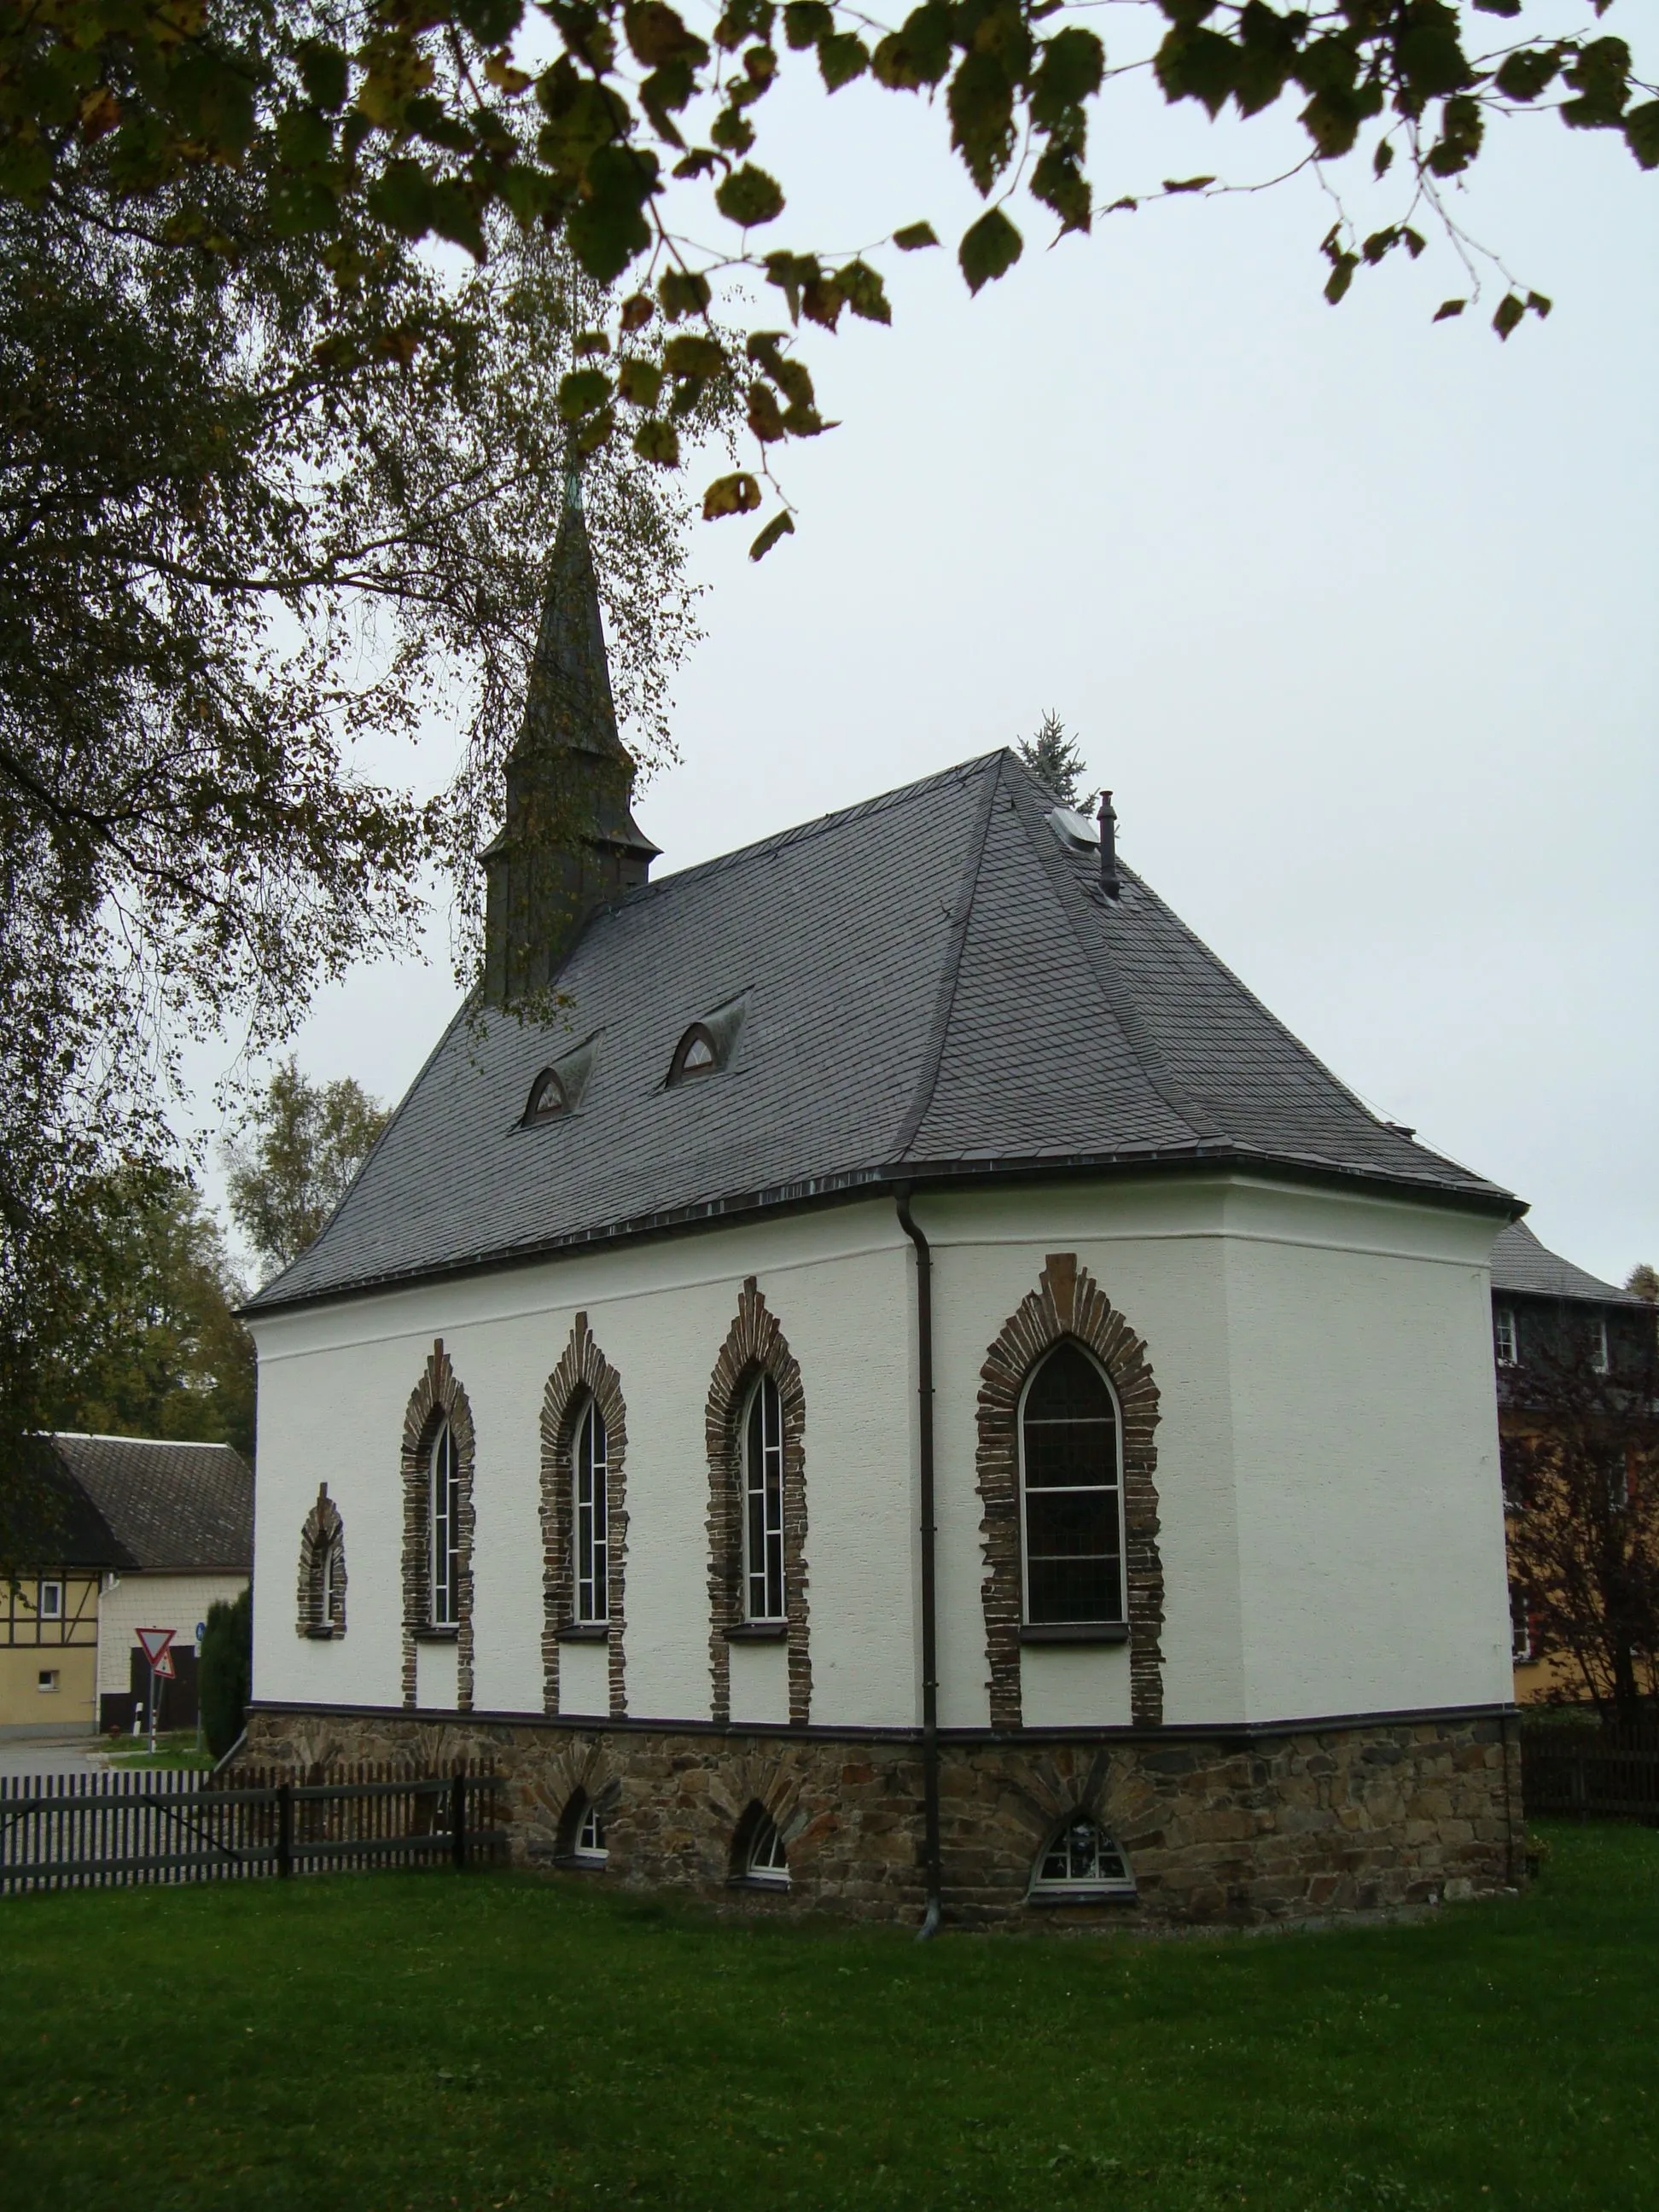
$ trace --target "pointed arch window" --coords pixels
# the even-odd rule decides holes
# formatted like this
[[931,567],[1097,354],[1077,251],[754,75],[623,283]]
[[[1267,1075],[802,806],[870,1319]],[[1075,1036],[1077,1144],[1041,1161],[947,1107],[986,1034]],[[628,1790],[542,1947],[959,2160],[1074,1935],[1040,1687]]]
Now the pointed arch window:
[[601,1626],[608,1622],[608,1439],[605,1424],[596,1397],[589,1396],[578,1416],[572,1453],[574,1619],[578,1625]]
[[1119,1424],[1113,1394],[1102,1371],[1078,1343],[1065,1340],[1047,1355],[1026,1385],[1020,1416],[1024,1620],[1035,1626],[1106,1626],[1124,1621],[1123,1526]]
[[754,1884],[784,1889],[790,1886],[790,1873],[782,1838],[775,1819],[757,1808],[742,1863],[743,1878]]
[[447,1630],[459,1626],[460,1571],[460,1460],[451,1422],[447,1417],[439,1427],[431,1447],[429,1461],[429,1506],[431,1626]]
[[671,1085],[715,1073],[720,1065],[720,1053],[714,1036],[705,1024],[698,1022],[687,1030],[677,1047],[671,1066],[669,1079]]
[[523,1118],[524,1124],[527,1126],[561,1116],[570,1109],[570,1099],[563,1082],[554,1068],[543,1069],[536,1078]]
[[754,1623],[782,1621],[786,1617],[783,1513],[784,1457],[782,1412],[778,1383],[770,1373],[762,1374],[751,1392],[744,1426],[744,1583],[745,1620]]

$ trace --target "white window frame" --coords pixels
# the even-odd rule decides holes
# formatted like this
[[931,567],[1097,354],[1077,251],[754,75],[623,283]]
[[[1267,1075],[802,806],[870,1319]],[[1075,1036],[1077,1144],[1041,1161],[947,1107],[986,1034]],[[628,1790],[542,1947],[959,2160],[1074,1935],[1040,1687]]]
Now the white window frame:
[[[1021,1566],[1021,1621],[1024,1626],[1121,1626],[1127,1621],[1127,1553],[1122,1464],[1122,1410],[1115,1389],[1102,1364],[1087,1346],[1074,1338],[1066,1338],[1048,1347],[1027,1375],[1017,1407],[1018,1506]],[[1102,1624],[1034,1623],[1030,1607],[1027,1536],[1026,1405],[1032,1386],[1053,1355],[1066,1345],[1081,1352],[1101,1377],[1112,1407],[1115,1484],[1067,1486],[1073,1495],[1082,1489],[1086,1495],[1116,1490],[1120,1611],[1115,1622]]]
[[608,1431],[596,1398],[589,1395],[581,1410],[572,1437],[572,1520],[573,1618],[578,1624],[598,1626],[608,1623]]
[[590,1800],[586,1802],[575,1826],[572,1845],[572,1856],[586,1864],[602,1865],[609,1859],[604,1819],[597,1806]]
[[55,1668],[39,1668],[37,1678],[37,1693],[45,1694],[58,1693],[60,1686],[60,1669]]
[[790,1887],[791,1877],[781,1832],[775,1821],[768,1814],[758,1821],[748,1845],[744,1869],[745,1880],[763,1886],[782,1889]]
[[1605,1314],[1595,1317],[1594,1322],[1595,1334],[1592,1344],[1591,1365],[1596,1374],[1605,1376],[1610,1372],[1610,1348],[1607,1321]]
[[1493,1317],[1494,1347],[1496,1364],[1500,1366],[1513,1366],[1518,1364],[1518,1331],[1515,1310],[1507,1304],[1495,1307]]
[[323,1627],[331,1626],[333,1620],[337,1539],[331,1534],[324,1539],[319,1570],[319,1625]]
[[[775,1624],[787,1620],[787,1590],[784,1552],[784,1448],[781,1395],[775,1377],[768,1371],[758,1376],[744,1406],[741,1432],[743,1618],[750,1624]],[[760,1465],[757,1468],[753,1435],[757,1412],[759,1416]],[[754,1556],[758,1540],[761,1557]]]
[[39,1583],[37,1616],[40,1621],[62,1623],[65,1613],[65,1588],[62,1579],[43,1579]]
[[[1036,1858],[1030,1884],[1030,1894],[1036,1898],[1073,1901],[1114,1898],[1133,1898],[1138,1893],[1127,1854],[1094,1816],[1079,1812],[1051,1835]],[[1094,1868],[1087,1875],[1052,1876],[1044,1872],[1048,1860],[1075,1829],[1086,1825],[1094,1836]],[[1119,1875],[1102,1870],[1101,1861],[1103,1850],[1112,1853],[1123,1871]]]
[[437,1431],[429,1452],[428,1516],[429,1531],[430,1626],[442,1630],[459,1626],[460,1554],[459,1551],[460,1477],[459,1455],[451,1423],[446,1417]]

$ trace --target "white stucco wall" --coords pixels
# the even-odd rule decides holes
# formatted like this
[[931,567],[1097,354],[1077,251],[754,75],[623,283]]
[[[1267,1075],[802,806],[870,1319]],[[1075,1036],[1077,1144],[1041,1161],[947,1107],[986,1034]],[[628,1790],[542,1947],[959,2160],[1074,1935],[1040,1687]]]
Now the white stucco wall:
[[[747,1275],[755,1274],[801,1366],[805,1389],[813,1718],[847,1725],[910,1720],[915,1711],[912,1305],[908,1252],[888,1206],[872,1204],[606,1253],[261,1320],[256,1610],[256,1695],[270,1699],[396,1705],[400,1700],[402,1507],[398,1462],[404,1407],[438,1334],[471,1402],[475,1424],[474,1705],[479,1711],[540,1711],[543,1549],[539,1522],[540,1411],[544,1388],[580,1310],[621,1378],[627,1410],[627,1691],[629,1712],[662,1718],[707,1718],[709,1710],[705,1408],[709,1377]],[[349,1580],[347,1635],[335,1642],[306,1642],[295,1634],[295,1589],[300,1526],[323,1480],[343,1514]],[[567,1645],[560,1661],[567,1686],[605,1704],[580,1672],[592,1654]],[[439,1687],[440,1646],[421,1646],[421,1698]],[[779,1656],[758,1647],[739,1661],[733,1683],[749,1662]]]
[[131,1689],[131,1654],[138,1648],[136,1632],[140,1627],[172,1628],[177,1647],[196,1646],[198,1623],[204,1623],[212,1603],[233,1601],[246,1586],[246,1576],[166,1574],[133,1572],[108,1578],[99,1605],[98,1693],[120,1695]]
[[[1446,1209],[1219,1175],[918,1198],[915,1214],[934,1245],[941,1723],[980,1727],[988,1721],[975,1456],[978,1375],[988,1346],[1036,1279],[1048,1251],[1073,1251],[1146,1340],[1161,1397],[1158,1476],[1165,1585],[1164,1717],[1169,1723],[1219,1723],[1507,1701],[1509,1635],[1484,1264],[1496,1224]],[[746,1275],[755,1273],[803,1370],[814,1723],[908,1725],[919,1717],[914,1260],[884,1200],[261,1319],[255,1694],[264,1699],[396,1706],[400,1701],[402,1507],[398,1463],[404,1405],[441,1334],[476,1420],[475,1707],[532,1713],[541,1710],[540,1399],[579,1309],[622,1378],[628,1420],[627,1697],[631,1715],[673,1721],[709,1713],[704,1412],[709,1375]],[[1126,1724],[1130,1719],[1127,1650],[1027,1649],[1022,1668],[1027,1720],[1042,1725]],[[298,1638],[293,1617],[299,1528],[323,1479],[345,1517],[349,1632],[333,1644]],[[732,1717],[781,1721],[787,1712],[782,1650],[732,1646]],[[604,1651],[572,1644],[561,1652],[565,1709],[605,1710]],[[453,1702],[453,1649],[420,1647],[422,1704]]]

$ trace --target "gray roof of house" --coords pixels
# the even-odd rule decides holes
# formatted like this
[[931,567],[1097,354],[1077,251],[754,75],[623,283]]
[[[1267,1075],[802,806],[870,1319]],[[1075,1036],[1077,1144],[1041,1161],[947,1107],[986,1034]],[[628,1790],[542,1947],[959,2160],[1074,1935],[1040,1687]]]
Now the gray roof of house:
[[[1097,852],[1073,848],[1049,819],[1054,802],[1013,753],[1001,750],[642,887],[591,921],[558,976],[568,1015],[551,1026],[468,1004],[455,1018],[317,1243],[250,1302],[253,1311],[900,1179],[1223,1161],[1346,1177],[1504,1212],[1516,1210],[1509,1194],[1376,1118],[1278,1022],[1130,869],[1115,902],[1100,893]],[[727,1008],[740,1023],[721,1072],[671,1088],[665,1082],[677,1042],[690,1024]],[[520,1123],[538,1071],[594,1040],[574,1111],[528,1127]]]
[[88,1510],[76,1513],[67,1564],[100,1565],[124,1571],[248,1573],[252,1571],[253,1477],[246,1462],[228,1445],[57,1432],[50,1438],[60,1464]]
[[1547,1249],[1526,1225],[1516,1221],[1505,1228],[1498,1237],[1490,1258],[1493,1291],[1543,1297],[1606,1305],[1645,1308],[1648,1303],[1634,1293],[1606,1283]]

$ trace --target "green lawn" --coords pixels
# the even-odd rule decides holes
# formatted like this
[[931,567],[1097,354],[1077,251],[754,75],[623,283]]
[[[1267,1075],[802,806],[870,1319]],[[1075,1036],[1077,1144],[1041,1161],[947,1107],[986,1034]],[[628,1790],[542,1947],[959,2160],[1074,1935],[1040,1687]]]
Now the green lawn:
[[149,1752],[147,1736],[117,1738],[106,1746],[108,1765],[118,1770],[186,1770],[206,1771],[216,1764],[210,1753],[198,1747],[196,1730],[159,1732],[155,1753]]
[[903,1934],[734,1923],[606,1894],[599,1883],[445,1871],[0,1899],[0,2177],[19,2211],[195,2212],[195,2208],[597,2207],[995,2207],[1148,2212],[1249,2204],[1285,2212],[1416,2212],[1416,2208],[1651,2212],[1659,2203],[1659,1832],[1555,1829],[1545,1873],[1526,1899],[1450,1909],[1431,1923],[1321,1934],[1165,1941],[948,1936],[921,1948]]

